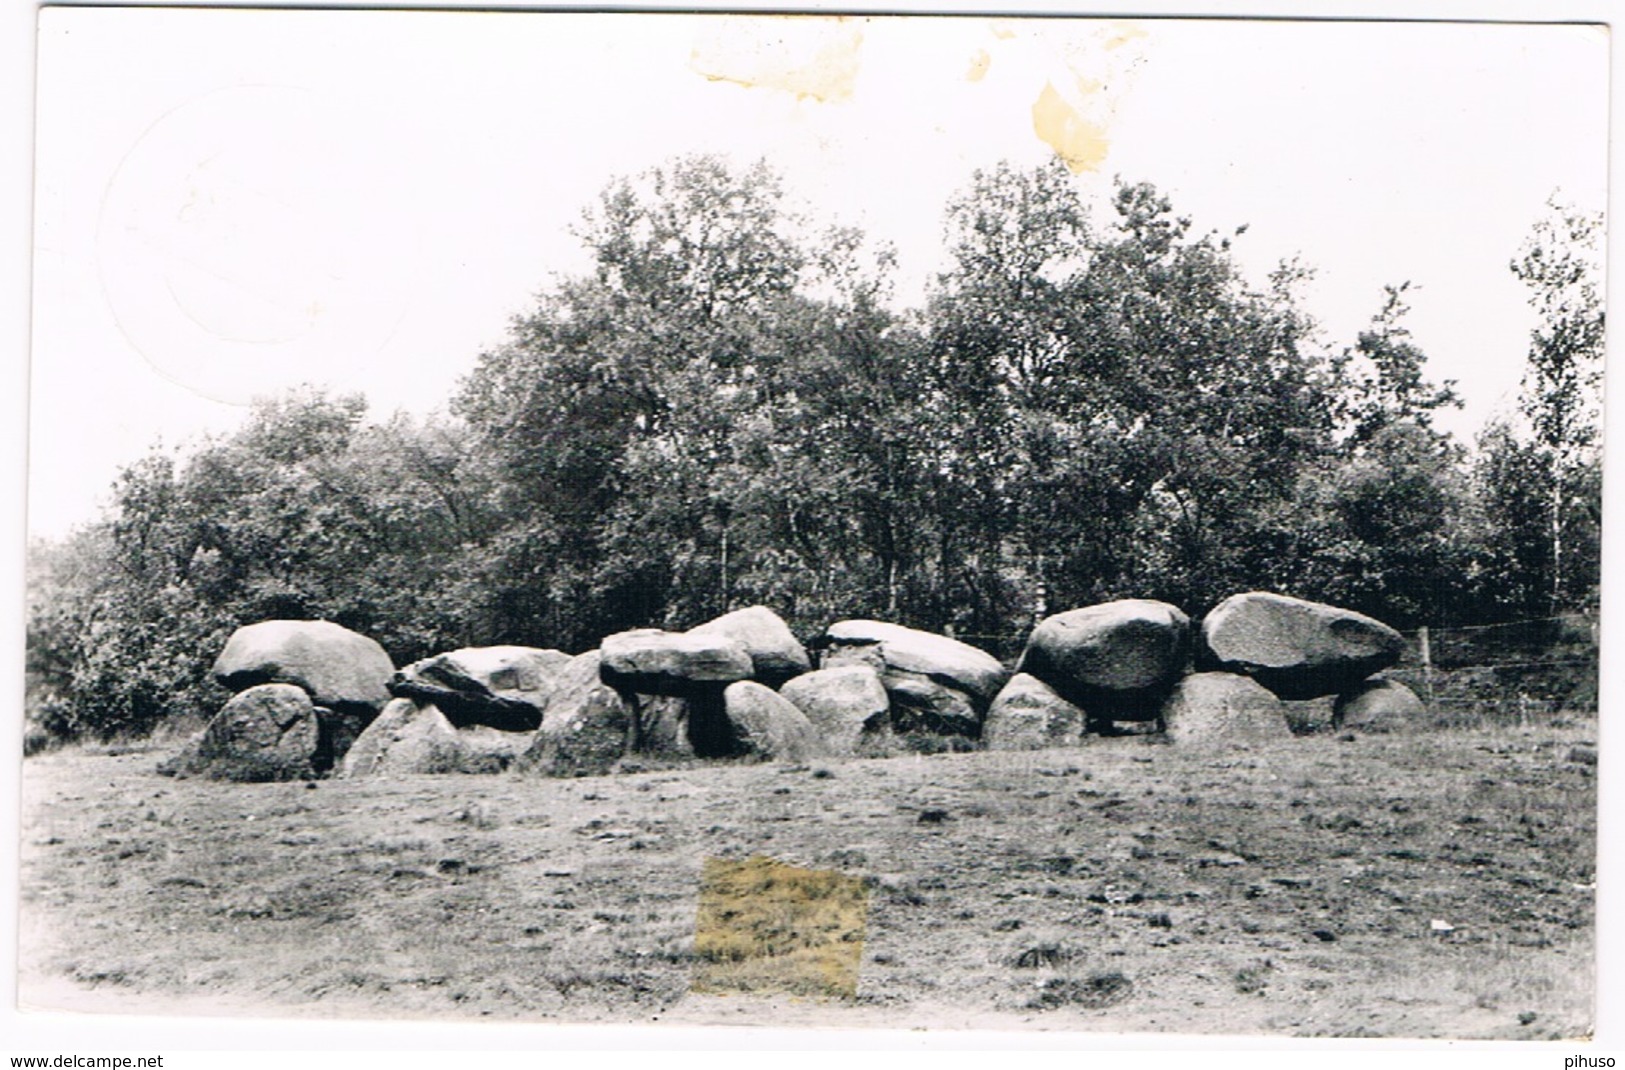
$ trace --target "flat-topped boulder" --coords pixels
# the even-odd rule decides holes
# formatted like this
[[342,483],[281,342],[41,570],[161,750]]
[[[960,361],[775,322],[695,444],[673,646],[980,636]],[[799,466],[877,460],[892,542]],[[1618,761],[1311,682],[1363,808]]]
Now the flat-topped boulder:
[[1028,750],[1077,745],[1086,731],[1088,719],[1083,709],[1064,698],[1042,680],[1030,674],[1017,672],[993,700],[982,727],[983,739],[988,750]]
[[268,683],[289,684],[303,689],[315,705],[338,709],[365,707],[375,713],[390,699],[388,686],[395,667],[378,642],[329,621],[268,620],[236,629],[215,661],[212,672],[218,683],[235,692]]
[[230,699],[199,736],[188,742],[178,754],[158,766],[161,774],[246,782],[308,779],[319,775],[315,766],[320,732],[316,709],[304,689],[287,683],[251,686]]
[[1008,670],[991,654],[949,637],[886,622],[859,619],[839,621],[829,626],[820,640],[824,653],[821,665],[828,667],[852,660],[871,658],[879,665],[883,681],[890,692],[910,677],[926,679],[965,694],[978,711],[984,711],[1010,676]]
[[347,751],[337,773],[342,778],[382,777],[415,774],[494,774],[507,770],[532,742],[530,733],[507,732],[482,725],[457,727],[435,706],[400,697],[390,702]]
[[743,646],[752,663],[751,679],[777,688],[787,680],[810,670],[812,666],[808,653],[783,620],[771,610],[762,606],[753,606],[730,612],[689,630],[688,635],[720,636],[735,640]]
[[1169,738],[1177,742],[1219,742],[1248,743],[1283,738],[1291,734],[1284,705],[1276,695],[1249,677],[1227,672],[1199,672],[1185,677],[1176,684],[1163,708],[1163,723]]
[[443,687],[477,694],[532,696],[550,693],[555,679],[573,657],[559,650],[513,645],[492,646],[462,648],[421,660],[403,669],[399,675],[431,681]]
[[1253,592],[1232,596],[1215,607],[1202,622],[1197,651],[1197,668],[1232,672],[1250,676],[1283,699],[1305,699],[1345,692],[1376,672],[1396,664],[1404,650],[1404,638],[1386,624],[1351,610],[1267,592]]
[[454,726],[483,725],[507,732],[532,731],[538,726],[558,676],[572,657],[557,650],[505,645],[459,649],[418,661],[395,673],[388,686],[392,695],[435,705]]
[[602,680],[618,689],[645,694],[687,693],[696,685],[714,685],[718,688],[732,682],[749,678],[753,670],[752,658],[744,644],[726,634],[676,633],[653,629],[638,629],[609,636],[600,645]]
[[1190,652],[1190,621],[1184,612],[1165,602],[1140,599],[1125,599],[1068,611],[1045,618],[1034,628],[1017,669],[1043,680],[1070,701],[1090,707],[1130,707],[1138,696],[1161,697],[1182,672]]

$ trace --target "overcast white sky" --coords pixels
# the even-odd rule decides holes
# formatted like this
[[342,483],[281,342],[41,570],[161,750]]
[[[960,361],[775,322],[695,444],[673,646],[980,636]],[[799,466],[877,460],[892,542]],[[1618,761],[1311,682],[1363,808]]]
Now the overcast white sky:
[[53,536],[92,516],[116,471],[160,438],[170,445],[237,424],[248,397],[307,380],[367,393],[375,414],[435,407],[552,274],[584,265],[568,227],[608,178],[697,150],[770,160],[805,205],[899,245],[904,296],[917,295],[939,263],[942,204],[979,167],[1004,159],[1032,165],[1056,151],[1034,123],[1038,100],[1074,134],[1082,188],[1099,198],[1116,175],[1158,183],[1201,229],[1251,225],[1237,249],[1258,280],[1278,259],[1299,254],[1320,273],[1307,298],[1332,343],[1345,343],[1378,306],[1384,282],[1414,281],[1412,328],[1436,378],[1458,378],[1470,406],[1451,426],[1468,437],[1494,411],[1511,407],[1531,318],[1507,264],[1553,190],[1594,209],[1606,203],[1607,33],[1580,26],[1358,23],[872,18],[61,8],[41,12],[38,63],[30,530]]

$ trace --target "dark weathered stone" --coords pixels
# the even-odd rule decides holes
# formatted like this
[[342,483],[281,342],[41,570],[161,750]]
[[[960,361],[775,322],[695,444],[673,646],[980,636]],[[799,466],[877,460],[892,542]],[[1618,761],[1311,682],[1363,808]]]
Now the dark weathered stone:
[[629,751],[633,712],[619,693],[606,685],[600,684],[552,703],[522,760],[523,766],[553,776],[582,776],[608,773]]
[[657,629],[640,629],[609,636],[600,644],[602,681],[623,691],[644,694],[690,694],[697,685],[721,685],[749,678],[753,670],[752,658],[742,643],[725,635],[665,632]]
[[303,688],[287,684],[266,684],[249,688],[230,699],[202,733],[170,761],[162,764],[158,770],[168,775],[193,776],[232,781],[270,781],[312,778],[319,774],[313,760],[317,752],[319,729],[315,709]]
[[827,754],[828,750],[817,729],[799,707],[767,686],[753,681],[741,681],[728,686],[723,693],[724,711],[731,731],[734,752],[739,755],[770,759],[801,761]]
[[1333,725],[1340,727],[1359,728],[1371,733],[1413,727],[1426,716],[1426,706],[1410,688],[1400,682],[1386,679],[1371,679],[1338,696],[1333,707]]
[[333,709],[365,708],[375,714],[389,699],[388,685],[394,670],[386,651],[375,641],[331,622],[272,620],[241,627],[234,632],[212,667],[216,681],[234,692],[267,683],[291,684],[302,688],[315,704]]
[[591,651],[575,657],[559,673],[541,724],[519,764],[524,768],[555,776],[595,775],[607,772],[630,751],[634,728],[634,712],[627,698],[601,680],[600,652]]
[[325,773],[337,768],[349,748],[376,717],[369,707],[351,706],[338,709],[316,706],[314,710],[318,724],[318,744],[313,763],[318,772]]
[[389,685],[390,694],[437,706],[455,727],[479,724],[510,732],[535,730],[551,695],[558,675],[572,659],[561,651],[515,646],[464,648],[419,661],[395,673]]
[[715,635],[733,639],[744,647],[752,662],[751,678],[773,687],[781,686],[785,681],[811,669],[811,661],[805,649],[778,615],[766,607],[754,606],[730,612],[690,630],[689,635]]
[[896,669],[882,670],[881,678],[889,696],[891,707],[890,723],[894,732],[975,738],[981,735],[983,716],[978,704],[970,695],[922,674]]
[[1371,617],[1349,610],[1271,593],[1255,592],[1232,596],[1214,608],[1203,621],[1198,646],[1197,667],[1249,675],[1282,698],[1295,700],[1335,694],[1351,689],[1371,675],[1396,663],[1405,649],[1402,635]]
[[1186,676],[1174,688],[1163,708],[1163,721],[1169,737],[1178,742],[1257,742],[1288,737],[1291,733],[1283,704],[1278,697],[1249,677],[1223,672],[1203,672]]
[[1170,687],[1177,680],[1190,655],[1189,617],[1171,604],[1149,600],[1127,599],[1064,612],[1044,619],[1033,631],[1017,669],[1040,678],[1073,704],[1086,708],[1099,720],[1154,720]]
[[1027,673],[1016,673],[993,700],[983,724],[983,738],[988,750],[1027,750],[1078,745],[1086,729],[1088,720],[1084,710],[1061,696],[1045,682]]
[[889,698],[878,673],[867,665],[850,665],[816,670],[792,679],[781,690],[782,696],[794,704],[806,716],[833,755],[851,756],[865,735],[888,731]]
[[697,754],[690,735],[691,721],[694,715],[694,705],[689,698],[670,695],[637,695],[622,692],[622,696],[631,709],[636,727],[633,749],[638,754],[667,759],[692,758]]

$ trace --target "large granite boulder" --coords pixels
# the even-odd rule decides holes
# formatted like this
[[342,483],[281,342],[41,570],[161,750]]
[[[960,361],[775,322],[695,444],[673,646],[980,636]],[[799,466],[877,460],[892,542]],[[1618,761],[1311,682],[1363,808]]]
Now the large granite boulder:
[[752,658],[744,644],[726,635],[698,633],[675,633],[654,629],[639,629],[608,636],[600,645],[602,680],[621,691],[645,694],[690,694],[699,685],[721,686],[750,677],[753,670]]
[[688,635],[721,636],[735,640],[744,647],[752,662],[751,678],[776,688],[792,677],[808,672],[812,667],[808,653],[779,616],[767,607],[753,606],[731,612],[689,630]]
[[866,664],[876,668],[893,705],[892,725],[897,731],[979,736],[981,717],[1010,675],[994,656],[955,639],[894,624],[869,620],[846,620],[831,625],[821,639],[823,668]]
[[532,731],[537,727],[560,672],[572,659],[561,651],[510,645],[460,649],[418,661],[395,673],[388,686],[392,695],[436,706],[453,726],[484,725],[503,731],[516,732]]
[[1064,698],[1041,679],[1026,673],[1016,673],[993,700],[982,726],[983,739],[988,750],[1029,750],[1078,745],[1087,728],[1089,718],[1083,709]]
[[1404,639],[1397,631],[1374,619],[1351,610],[1270,593],[1256,592],[1235,595],[1218,604],[1202,622],[1196,660],[1199,669],[1229,671],[1252,677],[1283,699],[1306,699],[1345,692],[1375,673],[1396,663],[1404,651]]
[[594,651],[572,658],[560,673],[540,726],[520,762],[523,767],[553,776],[581,776],[607,773],[628,753],[633,741],[635,713],[627,698],[601,680],[601,652]]
[[510,767],[532,742],[530,733],[503,731],[482,725],[457,727],[435,706],[400,697],[389,703],[346,752],[337,775],[350,778],[449,773],[478,774],[500,773]]
[[588,776],[609,773],[629,752],[633,713],[619,693],[603,684],[552,708],[522,759],[524,767],[553,776]]
[[270,620],[237,628],[213,665],[213,676],[223,686],[235,692],[268,683],[290,684],[303,689],[314,704],[336,710],[364,709],[374,715],[389,699],[388,684],[395,669],[388,655],[376,641],[327,621]]
[[1034,628],[1017,669],[1043,680],[1064,697],[1103,719],[1154,720],[1167,691],[1182,672],[1190,652],[1190,626],[1188,617],[1176,607],[1156,600],[1126,599],[1068,611],[1045,618]]
[[161,774],[246,782],[309,779],[319,774],[315,766],[320,730],[315,708],[303,688],[287,684],[265,684],[247,688],[228,701],[200,735],[187,743],[182,751],[158,767]]
[[1291,733],[1282,701],[1274,694],[1249,677],[1225,672],[1202,672],[1185,676],[1174,688],[1163,708],[1163,723],[1169,738],[1177,742],[1259,742],[1288,737]]
[[738,755],[773,760],[802,761],[826,755],[828,750],[818,730],[798,706],[770,688],[754,681],[741,681],[728,686],[723,693],[725,715],[731,732],[733,752]]
[[1409,687],[1397,681],[1386,679],[1371,679],[1338,696],[1333,707],[1332,721],[1335,726],[1361,729],[1370,732],[1382,732],[1413,727],[1425,717],[1427,711],[1424,703]]
[[888,733],[889,698],[877,671],[868,665],[848,665],[816,670],[789,680],[779,693],[800,710],[816,730],[831,754],[851,757],[866,736],[878,736]]

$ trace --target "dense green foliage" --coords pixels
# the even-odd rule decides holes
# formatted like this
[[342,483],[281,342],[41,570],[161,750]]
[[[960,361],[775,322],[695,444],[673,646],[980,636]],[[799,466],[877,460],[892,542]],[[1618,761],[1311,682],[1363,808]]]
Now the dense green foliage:
[[1106,211],[1091,214],[1063,167],[982,171],[946,209],[947,266],[920,310],[898,311],[889,290],[893,256],[850,229],[814,232],[789,210],[775,174],[701,157],[610,185],[579,231],[596,267],[547,291],[464,381],[449,414],[368,424],[362,399],[304,391],[261,404],[241,431],[178,455],[155,453],[125,469],[105,518],[60,544],[34,546],[28,635],[32,717],[56,738],[147,730],[171,713],[210,714],[222,697],[207,680],[208,664],[235,626],[270,617],[324,617],[375,636],[399,663],[459,644],[516,642],[580,651],[612,631],[643,625],[686,627],[740,605],[768,603],[806,634],[839,617],[875,616],[966,636],[1007,656],[1038,616],[1118,596],[1163,597],[1198,615],[1228,593],[1262,587],[1349,605],[1399,625],[1496,620],[1583,605],[1596,589],[1599,486],[1594,404],[1602,311],[1582,252],[1594,234],[1569,214],[1537,230],[1515,266],[1541,313],[1526,386],[1529,435],[1497,424],[1470,451],[1433,428],[1433,413],[1459,402],[1450,384],[1433,385],[1405,324],[1404,285],[1393,287],[1353,346],[1330,353],[1293,296],[1306,271],[1289,263],[1258,287],[1242,275],[1226,235],[1197,233],[1152,186],[1121,184]]

